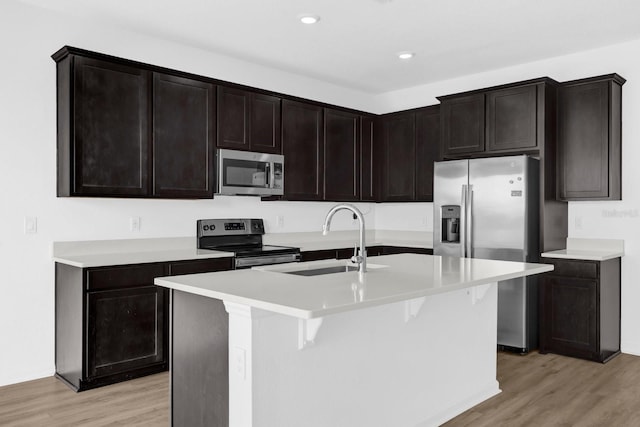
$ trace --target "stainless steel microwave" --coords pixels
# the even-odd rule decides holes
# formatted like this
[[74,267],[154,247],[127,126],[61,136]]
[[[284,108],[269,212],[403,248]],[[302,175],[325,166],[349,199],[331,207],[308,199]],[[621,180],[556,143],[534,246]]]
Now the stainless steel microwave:
[[284,195],[284,156],[282,155],[223,149],[217,149],[217,193],[225,195],[256,195],[261,196]]

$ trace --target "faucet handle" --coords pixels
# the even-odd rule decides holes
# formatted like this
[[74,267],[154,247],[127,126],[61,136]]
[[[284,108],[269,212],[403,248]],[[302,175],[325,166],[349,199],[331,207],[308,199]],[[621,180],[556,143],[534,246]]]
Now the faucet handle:
[[351,262],[354,263],[358,264],[362,263],[362,254],[358,255],[358,249],[357,244],[354,244],[354,253],[352,257],[351,258]]

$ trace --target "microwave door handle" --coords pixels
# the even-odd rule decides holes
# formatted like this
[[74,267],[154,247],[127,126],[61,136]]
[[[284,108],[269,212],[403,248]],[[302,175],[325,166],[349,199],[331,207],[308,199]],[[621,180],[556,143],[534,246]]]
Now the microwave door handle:
[[467,250],[467,236],[466,232],[467,228],[467,219],[466,215],[467,209],[467,195],[468,197],[467,185],[462,185],[461,192],[461,209],[459,229],[460,247],[460,257],[467,257],[466,248]]
[[267,162],[265,165],[265,186],[266,188],[270,188],[271,186],[271,178],[270,163]]

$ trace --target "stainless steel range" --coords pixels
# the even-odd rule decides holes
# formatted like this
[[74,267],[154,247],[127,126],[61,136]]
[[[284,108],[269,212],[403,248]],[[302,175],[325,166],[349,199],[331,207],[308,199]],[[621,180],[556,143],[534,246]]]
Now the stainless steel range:
[[236,269],[249,268],[253,266],[296,262],[300,261],[300,248],[269,245],[263,245],[262,237],[265,233],[263,219],[202,219],[197,221],[197,243],[199,249],[205,249],[232,252],[236,255],[234,259]]

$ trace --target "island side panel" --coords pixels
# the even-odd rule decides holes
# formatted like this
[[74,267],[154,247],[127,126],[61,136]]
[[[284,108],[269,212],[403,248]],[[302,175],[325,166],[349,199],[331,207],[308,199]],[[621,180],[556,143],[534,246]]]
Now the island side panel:
[[171,315],[171,426],[208,427],[228,427],[228,317],[222,301],[179,291],[172,290]]
[[[496,374],[497,284],[483,286],[426,297],[416,317],[406,321],[407,303],[402,302],[337,314],[324,317],[313,344],[299,350],[298,332],[303,320],[250,308],[229,310],[229,349],[232,359],[230,370],[230,427],[262,427],[280,425],[303,425],[307,427],[322,427],[330,425],[403,426],[427,426],[440,424],[499,392]],[[237,368],[241,361],[244,369]]]

